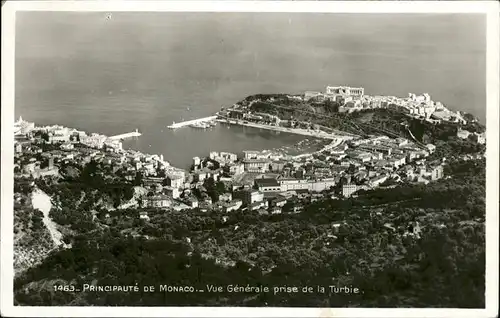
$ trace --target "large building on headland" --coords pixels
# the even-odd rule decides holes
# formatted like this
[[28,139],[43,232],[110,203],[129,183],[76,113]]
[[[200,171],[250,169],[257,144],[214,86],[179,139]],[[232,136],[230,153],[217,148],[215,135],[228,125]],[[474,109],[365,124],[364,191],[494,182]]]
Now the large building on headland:
[[347,96],[362,97],[364,94],[364,88],[358,87],[359,88],[344,86],[327,86],[326,89],[326,95],[329,96],[343,95]]
[[328,99],[344,103],[354,100],[358,100],[364,96],[364,88],[360,87],[338,86],[327,86],[324,93],[313,91],[305,91],[304,98],[306,101],[312,99],[321,100]]

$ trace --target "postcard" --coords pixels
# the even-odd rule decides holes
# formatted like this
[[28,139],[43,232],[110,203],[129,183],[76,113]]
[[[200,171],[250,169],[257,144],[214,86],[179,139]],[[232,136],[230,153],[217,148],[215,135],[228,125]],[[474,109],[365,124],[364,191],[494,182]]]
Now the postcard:
[[2,8],[1,314],[10,317],[402,317],[494,317],[498,310],[498,248],[499,6],[497,2],[395,1],[24,1],[7,1]]

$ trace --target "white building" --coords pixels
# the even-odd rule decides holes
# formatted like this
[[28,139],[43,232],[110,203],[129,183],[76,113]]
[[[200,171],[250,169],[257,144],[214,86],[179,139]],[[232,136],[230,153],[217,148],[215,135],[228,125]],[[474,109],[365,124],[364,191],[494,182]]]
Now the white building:
[[228,164],[236,161],[237,159],[237,155],[233,153],[225,152],[219,152],[214,151],[210,152],[209,158],[218,162],[221,164]]
[[434,180],[438,180],[444,177],[443,167],[442,166],[437,166],[436,168],[435,166],[431,172],[431,180],[436,181]]
[[166,179],[167,179],[167,185],[172,187],[178,189],[182,187],[184,183],[184,179],[180,176],[176,175],[168,175]]
[[314,98],[322,98],[323,96],[324,95],[320,92],[312,91],[306,91],[305,93],[304,100],[307,101]]
[[74,149],[74,145],[71,143],[66,143],[60,146],[62,147],[59,147],[63,150],[70,150]]
[[229,166],[229,173],[232,175],[236,175],[240,174],[244,172],[244,164],[242,163],[236,163]]
[[146,211],[141,211],[139,214],[139,218],[144,220],[149,221],[149,217]]
[[463,139],[467,139],[471,133],[469,131],[465,130],[463,130],[459,128],[457,132],[457,137]]
[[262,202],[264,199],[264,193],[260,192],[261,191],[247,189],[246,190],[242,190],[235,193],[235,197],[236,197],[242,200],[243,204],[248,205],[250,205],[257,202]]
[[196,167],[200,165],[201,163],[201,159],[198,157],[193,157],[193,165]]
[[163,189],[165,194],[173,198],[174,199],[178,199],[180,196],[180,192],[178,188],[173,187],[169,186],[165,186]]
[[477,142],[480,144],[485,144],[486,142],[485,134],[483,133],[480,134],[476,133],[475,135],[477,139]]
[[281,187],[279,183],[276,179],[270,178],[260,178],[254,180],[255,185],[256,185],[259,190],[260,191],[265,193],[270,192],[277,192],[281,191]]
[[281,191],[282,192],[294,190],[309,190],[310,185],[309,185],[308,181],[304,179],[286,178],[279,178],[278,180],[277,178],[279,185],[280,183]]
[[326,179],[321,179],[310,182],[310,191],[320,192],[326,190],[328,190],[335,185],[335,179],[333,178],[324,178]]
[[251,172],[266,172],[270,169],[271,160],[267,159],[245,159],[243,162],[245,170]]
[[411,93],[409,93],[409,99],[414,102],[421,103],[430,104],[432,101],[430,95],[427,93],[423,93],[422,95],[418,95]]
[[342,188],[342,193],[345,198],[349,197],[358,190],[357,185],[355,184],[344,184]]
[[224,212],[228,212],[237,210],[241,207],[243,203],[242,200],[237,199],[229,202],[224,202],[222,206],[224,211]]
[[232,193],[228,192],[226,193],[222,193],[224,194],[219,195],[219,201],[226,202],[228,202],[232,200]]
[[344,86],[327,86],[326,89],[326,95],[334,96],[338,95],[355,96],[362,97],[364,94],[364,88],[359,87],[359,88]]
[[18,121],[14,123],[14,134],[17,135],[27,134],[33,130],[35,126],[34,123],[31,123],[23,120],[21,116],[20,116]]
[[97,148],[99,149],[103,147],[105,142],[107,138],[106,136],[97,134],[93,134],[90,136],[81,136],[79,141],[83,144],[88,146],[92,148]]

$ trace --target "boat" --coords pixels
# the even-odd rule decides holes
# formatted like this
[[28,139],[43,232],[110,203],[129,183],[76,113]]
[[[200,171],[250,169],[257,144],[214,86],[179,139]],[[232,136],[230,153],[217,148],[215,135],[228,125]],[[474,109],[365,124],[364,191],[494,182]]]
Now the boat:
[[194,123],[189,125],[190,127],[195,128],[205,129],[210,127],[210,124],[203,122],[197,122],[199,123]]

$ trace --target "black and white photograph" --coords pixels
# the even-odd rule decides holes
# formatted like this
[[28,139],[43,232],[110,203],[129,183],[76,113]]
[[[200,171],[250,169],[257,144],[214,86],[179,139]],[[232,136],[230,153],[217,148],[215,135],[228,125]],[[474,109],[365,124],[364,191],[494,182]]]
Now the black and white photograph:
[[[24,3],[10,15],[10,40],[2,34],[2,288],[2,315],[61,315],[52,309],[61,308],[70,316],[90,307],[127,308],[114,316],[127,316],[167,306],[178,310],[164,315],[204,315],[203,307],[211,307],[210,316],[217,316],[217,308],[235,310],[229,317],[266,315],[265,308],[284,310],[267,312],[267,316],[349,316],[349,310],[365,309],[354,316],[372,317],[377,309],[455,309],[454,316],[484,317],[498,310],[498,76],[498,28],[498,4],[463,2],[466,9],[454,10],[451,2],[434,12],[434,0],[414,11],[403,2],[393,3],[397,12],[355,9],[350,3],[322,3],[234,2],[226,9],[223,1],[207,1],[205,5],[157,3],[132,8],[115,1],[101,6],[86,1],[46,6],[36,1],[35,9]],[[446,310],[432,316],[446,316]]]

